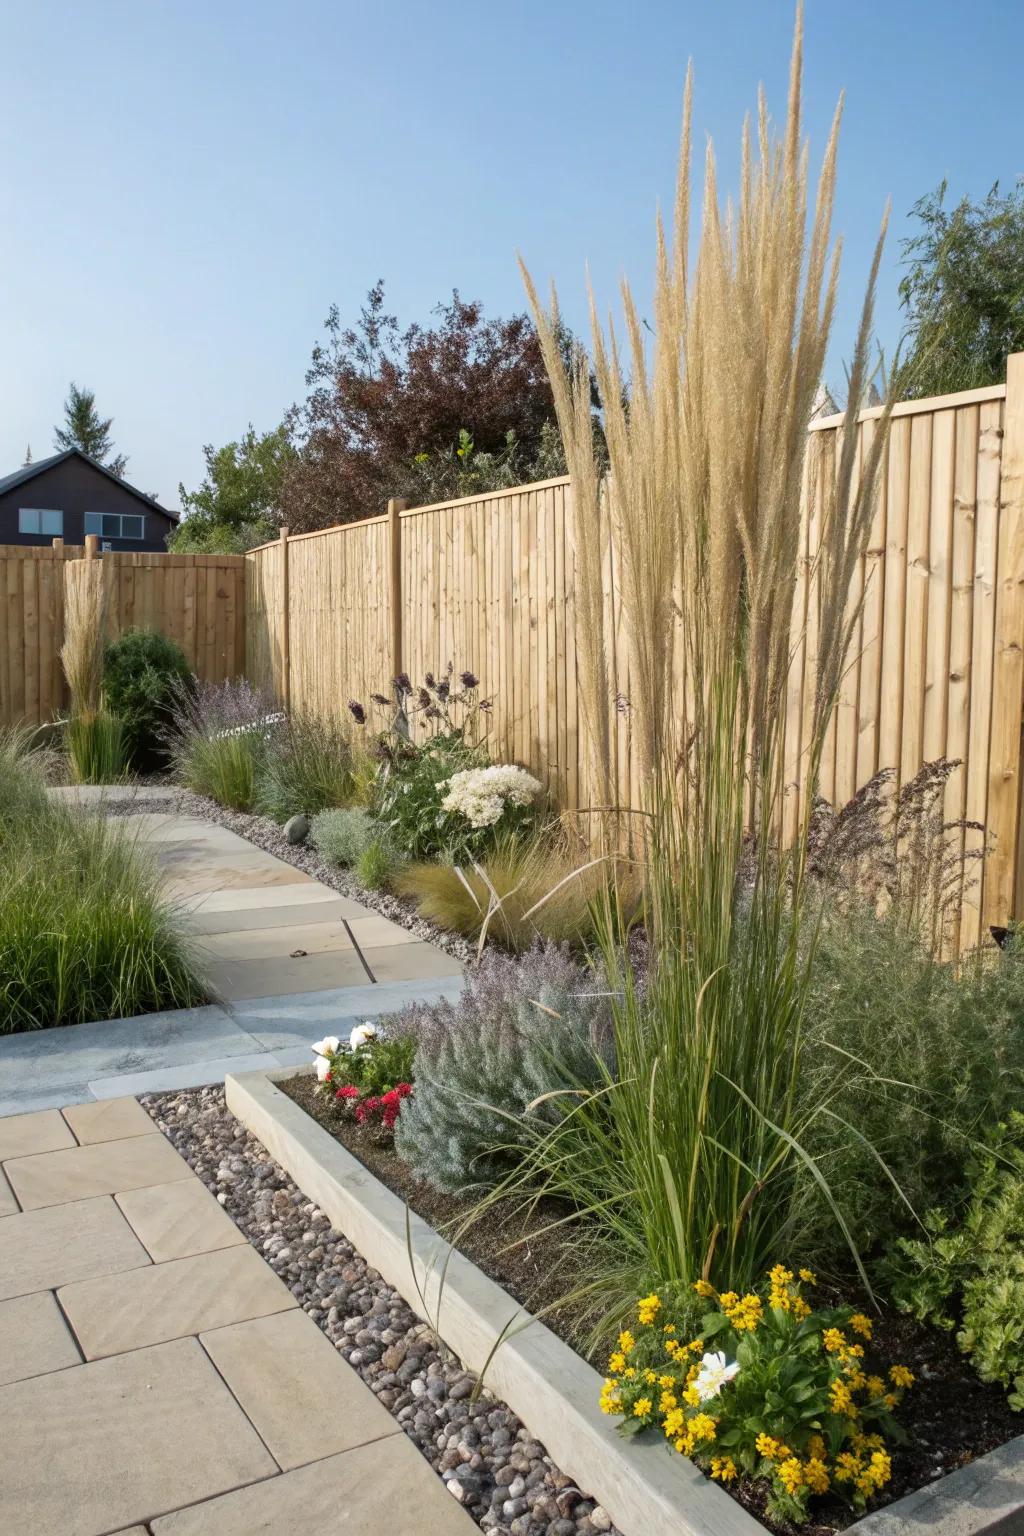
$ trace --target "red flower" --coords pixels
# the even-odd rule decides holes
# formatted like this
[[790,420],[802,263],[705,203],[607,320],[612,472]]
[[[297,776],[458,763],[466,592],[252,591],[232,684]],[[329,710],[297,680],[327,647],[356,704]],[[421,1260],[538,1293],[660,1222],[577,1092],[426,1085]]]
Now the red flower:
[[359,1097],[359,1090],[355,1085],[349,1084],[343,1086],[336,1091],[336,1099],[354,1099]]

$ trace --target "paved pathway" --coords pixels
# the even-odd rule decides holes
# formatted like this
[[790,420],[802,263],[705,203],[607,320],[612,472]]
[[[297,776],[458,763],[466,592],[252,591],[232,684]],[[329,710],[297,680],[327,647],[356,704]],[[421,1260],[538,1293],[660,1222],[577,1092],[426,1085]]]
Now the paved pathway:
[[[0,1037],[0,1116],[124,1095],[176,1089],[222,1080],[226,1072],[265,1069],[310,1061],[310,1043],[325,1032],[344,1034],[358,1021],[399,1008],[406,1002],[458,995],[462,982],[459,962],[409,932],[218,825],[173,812],[173,790],[144,790],[146,799],[167,799],[167,812],[133,814],[126,821],[155,852],[195,944],[198,960],[219,1000],[211,1006]],[[70,789],[65,796],[86,809],[100,809],[104,799],[134,798],[135,791]]]
[[476,1529],[386,1411],[252,1247],[135,1100],[128,1097],[0,1119],[0,1528],[30,1536],[272,1536],[294,1531],[357,1536],[470,1536]]

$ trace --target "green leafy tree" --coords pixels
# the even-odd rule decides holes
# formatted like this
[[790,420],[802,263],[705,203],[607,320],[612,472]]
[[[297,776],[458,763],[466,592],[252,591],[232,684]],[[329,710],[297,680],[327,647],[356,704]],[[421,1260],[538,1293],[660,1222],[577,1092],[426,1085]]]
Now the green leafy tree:
[[898,289],[907,316],[906,355],[896,376],[900,396],[920,398],[993,384],[1004,380],[1006,354],[1024,348],[1024,181],[1019,181],[1010,194],[1002,196],[997,182],[983,200],[973,203],[965,196],[953,210],[945,206],[946,182],[913,206],[912,213],[922,228],[902,245],[907,269]]
[[177,552],[238,553],[273,538],[278,524],[282,482],[296,453],[283,426],[259,435],[251,424],[241,440],[216,449],[211,444],[204,447],[206,475],[195,492],[178,485],[183,514],[181,523],[168,540],[168,547]]
[[94,391],[84,388],[79,388],[72,380],[64,407],[64,425],[55,428],[54,445],[61,451],[78,449],[94,459],[119,477],[123,477],[128,461],[124,454],[116,454],[110,432],[113,418],[101,418],[96,408]]

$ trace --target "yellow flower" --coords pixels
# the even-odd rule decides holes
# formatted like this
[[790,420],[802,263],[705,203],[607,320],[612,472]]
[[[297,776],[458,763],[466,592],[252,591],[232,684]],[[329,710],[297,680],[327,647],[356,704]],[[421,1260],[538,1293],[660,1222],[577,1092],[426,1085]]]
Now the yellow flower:
[[822,1344],[827,1353],[840,1353],[846,1346],[845,1335],[836,1328],[832,1327],[825,1330],[822,1337]]
[[730,1291],[720,1294],[719,1303],[723,1311],[728,1312],[738,1304],[740,1298],[737,1293]]
[[793,1302],[793,1311],[798,1320],[802,1320],[810,1315],[812,1309],[806,1301],[800,1297],[796,1297]]
[[629,1380],[635,1379],[637,1373],[635,1368],[631,1367],[628,1367],[622,1372],[624,1379]]
[[711,1461],[711,1478],[726,1482],[733,1480],[737,1475],[737,1469],[731,1457],[714,1457]]
[[753,1331],[763,1319],[763,1305],[759,1297],[753,1293],[749,1293],[726,1306],[725,1297],[721,1298],[723,1307],[732,1325],[737,1332]]
[[913,1373],[904,1365],[894,1364],[889,1371],[889,1379],[896,1387],[907,1388],[911,1387],[915,1379]]
[[658,1383],[661,1388],[665,1390],[672,1390],[675,1385],[675,1379],[669,1375],[663,1375],[658,1378]]
[[633,1350],[635,1346],[635,1339],[632,1333],[627,1330],[625,1330],[619,1334],[618,1342],[620,1350],[627,1354]]
[[885,1394],[883,1400],[885,1407],[891,1411],[898,1405],[898,1399],[896,1395],[890,1392]]
[[648,1368],[644,1373],[644,1378],[645,1382],[652,1385],[657,1383],[658,1378],[655,1372]]
[[861,1457],[849,1452],[840,1452],[836,1459],[835,1480],[839,1483],[851,1482],[863,1472],[863,1463]]
[[698,1338],[691,1341],[686,1347],[687,1351],[697,1354],[702,1354],[704,1350],[704,1340]]
[[606,1381],[600,1396],[600,1409],[603,1414],[616,1414],[622,1411],[621,1399],[615,1391],[615,1383]]
[[850,1373],[847,1379],[851,1391],[858,1391],[865,1388],[867,1380],[863,1372],[858,1369]]
[[666,1336],[674,1335],[677,1331],[676,1325],[671,1323],[664,1325],[663,1332]]
[[849,1320],[849,1326],[857,1333],[867,1340],[871,1340],[873,1327],[871,1319],[860,1313],[854,1313]]
[[661,1395],[659,1403],[659,1411],[663,1414],[667,1413],[678,1406],[678,1400],[674,1394],[669,1391],[664,1391]]
[[609,1371],[614,1374],[622,1372],[625,1368],[626,1362],[624,1354],[620,1351],[616,1351],[611,1354],[609,1358]]
[[694,1441],[713,1441],[717,1430],[717,1420],[705,1413],[698,1413],[690,1421],[688,1428]]
[[883,1379],[877,1375],[869,1375],[866,1379],[865,1388],[869,1395],[873,1399],[878,1398],[882,1396],[885,1390],[885,1385]]
[[849,1414],[853,1416],[855,1410],[850,1391],[845,1382],[838,1379],[832,1382],[830,1389],[830,1398],[833,1411],[838,1414]]
[[694,1407],[698,1406],[701,1400],[700,1394],[695,1384],[690,1384],[684,1390],[682,1395],[685,1402],[689,1405]]
[[812,1493],[823,1494],[828,1491],[830,1484],[830,1479],[824,1460],[816,1456],[811,1456],[805,1463],[803,1468],[804,1480]]
[[891,1461],[889,1455],[883,1450],[875,1450],[871,1456],[870,1473],[875,1487],[880,1488],[891,1479]]
[[799,1278],[804,1282],[813,1286],[817,1285],[817,1278],[813,1271],[802,1267],[799,1271]]
[[793,1272],[787,1269],[782,1264],[777,1264],[772,1269],[769,1274],[770,1281],[773,1286],[780,1288],[792,1282],[794,1278]]
[[804,1483],[804,1469],[798,1458],[791,1456],[780,1464],[776,1469],[777,1475],[789,1494],[794,1494]]
[[654,1292],[638,1301],[638,1316],[640,1324],[645,1326],[652,1323],[661,1308],[661,1299]]
[[638,1418],[647,1416],[652,1412],[653,1406],[652,1400],[646,1397],[642,1397],[635,1402],[633,1410],[633,1415]]
[[826,1453],[826,1448],[824,1440],[822,1436],[818,1434],[812,1434],[809,1439],[807,1447],[809,1458],[824,1461]]
[[776,1439],[763,1432],[756,1437],[755,1447],[760,1455],[769,1460],[775,1460],[780,1454],[780,1444]]
[[673,1438],[681,1432],[685,1425],[685,1415],[683,1409],[675,1408],[666,1415],[663,1422],[663,1428],[666,1438]]
[[697,1295],[706,1298],[712,1297],[716,1294],[714,1288],[707,1280],[701,1279],[693,1284],[693,1289]]

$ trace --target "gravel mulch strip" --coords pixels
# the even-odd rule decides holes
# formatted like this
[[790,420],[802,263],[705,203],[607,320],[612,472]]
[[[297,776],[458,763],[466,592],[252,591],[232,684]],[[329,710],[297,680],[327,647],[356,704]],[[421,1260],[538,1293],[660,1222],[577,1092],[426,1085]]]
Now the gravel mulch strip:
[[420,939],[441,949],[463,963],[469,963],[475,957],[475,947],[462,936],[441,929],[419,917],[412,903],[385,892],[371,891],[362,886],[345,870],[325,862],[310,844],[290,845],[280,825],[264,816],[228,810],[217,802],[177,786],[174,802],[146,797],[144,784],[140,794],[131,801],[107,805],[106,814],[114,816],[126,816],[151,811],[193,816],[228,828],[257,847],[269,852],[344,896],[348,897],[381,914]]
[[600,1531],[620,1536],[607,1513],[560,1471],[515,1414],[485,1389],[470,1403],[474,1379],[378,1273],[368,1265],[226,1107],[223,1088],[213,1087],[141,1098],[144,1107],[243,1232],[442,1477],[448,1489],[490,1536],[593,1536]]

